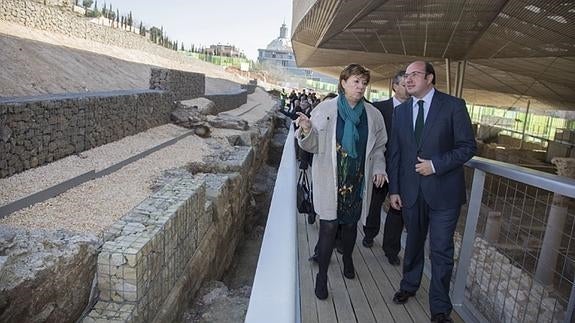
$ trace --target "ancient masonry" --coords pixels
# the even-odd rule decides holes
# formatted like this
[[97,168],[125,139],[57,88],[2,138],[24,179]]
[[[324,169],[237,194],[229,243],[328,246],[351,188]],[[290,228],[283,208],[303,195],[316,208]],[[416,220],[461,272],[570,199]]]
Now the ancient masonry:
[[[78,240],[79,246],[54,265],[49,261],[41,268],[33,268],[35,275],[3,287],[3,294],[9,301],[0,307],[0,321],[20,321],[32,317],[41,321],[73,321],[80,317],[90,298],[99,300],[84,318],[84,322],[163,322],[177,320],[203,282],[209,279],[218,279],[230,265],[237,245],[242,236],[250,199],[249,190],[257,170],[266,161],[275,122],[270,116],[255,124],[238,127],[243,120],[229,117],[216,123],[218,117],[208,116],[210,125],[244,130],[241,135],[234,135],[228,140],[230,144],[184,170],[173,170],[161,179],[160,189],[132,210],[106,232],[103,242],[91,237],[79,237],[61,233],[72,247]],[[5,140],[0,139],[0,147],[11,153],[8,157],[23,164],[12,169],[17,171],[59,158],[67,154],[91,148],[169,121],[176,97],[189,98],[202,95],[203,85],[191,90],[181,84],[204,84],[204,75],[170,70],[153,70],[151,83],[162,90],[143,90],[132,93],[102,93],[13,99],[0,103],[0,123]],[[5,240],[7,256],[0,259],[3,272],[14,267],[10,260],[22,257],[21,249],[30,244],[13,234],[1,234],[0,239]],[[255,83],[236,93],[222,94],[233,108],[245,103],[246,91],[255,89]],[[41,242],[44,251],[38,258],[50,259],[54,244]],[[115,110],[138,111],[133,117],[121,115]],[[95,280],[94,297],[89,297],[93,276]],[[16,162],[7,160],[5,164],[14,166]],[[34,161],[42,152],[47,156]],[[22,155],[28,148],[36,151]],[[124,109],[112,109],[121,103]],[[56,282],[66,288],[55,288]],[[37,292],[51,297],[40,297]]]

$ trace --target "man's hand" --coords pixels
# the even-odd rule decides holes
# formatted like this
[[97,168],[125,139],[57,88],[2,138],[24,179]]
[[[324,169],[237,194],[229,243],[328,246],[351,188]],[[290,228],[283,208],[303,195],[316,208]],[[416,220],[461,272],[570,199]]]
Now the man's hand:
[[434,173],[432,165],[430,160],[426,160],[419,157],[417,157],[417,158],[419,162],[415,164],[415,171],[421,175],[424,176],[428,176],[433,174]]
[[401,210],[402,206],[402,202],[399,194],[391,194],[390,197],[390,206],[397,210]]
[[384,174],[376,174],[375,176],[374,174],[373,182],[376,187],[381,188],[388,180],[387,176]]

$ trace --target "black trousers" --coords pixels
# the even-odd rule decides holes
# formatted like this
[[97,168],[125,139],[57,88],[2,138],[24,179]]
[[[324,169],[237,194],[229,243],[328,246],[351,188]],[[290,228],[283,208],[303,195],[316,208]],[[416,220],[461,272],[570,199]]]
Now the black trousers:
[[429,297],[430,311],[432,315],[443,313],[448,314],[453,310],[449,294],[452,272],[454,264],[454,243],[453,239],[461,207],[439,210],[433,209],[428,205],[420,191],[416,203],[410,207],[404,207],[403,212],[408,230],[403,267],[403,277],[400,283],[400,289],[410,292],[416,292],[420,287],[424,266],[424,247],[426,238],[429,232],[429,239],[431,266],[431,277],[429,289]]
[[[404,224],[401,211],[394,209],[390,206],[384,226],[383,241],[383,249],[387,257],[397,256],[401,248],[401,236]],[[372,241],[380,231],[381,215],[382,206],[388,193],[388,184],[386,183],[383,187],[379,188],[374,185],[373,187],[371,203],[365,226],[363,227],[366,240]]]

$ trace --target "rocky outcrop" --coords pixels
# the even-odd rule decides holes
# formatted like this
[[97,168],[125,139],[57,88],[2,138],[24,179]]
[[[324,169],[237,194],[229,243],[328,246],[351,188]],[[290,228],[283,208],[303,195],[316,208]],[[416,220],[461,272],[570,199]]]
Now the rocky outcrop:
[[87,305],[96,269],[94,265],[97,257],[98,238],[92,235],[82,235],[61,231],[52,232],[44,231],[27,231],[23,229],[0,227],[0,322],[74,322],[75,318],[79,317]]
[[189,108],[193,108],[195,107],[200,114],[205,115],[213,115],[217,114],[217,108],[214,102],[208,99],[204,98],[198,98],[194,99],[181,101],[181,104],[185,107]]

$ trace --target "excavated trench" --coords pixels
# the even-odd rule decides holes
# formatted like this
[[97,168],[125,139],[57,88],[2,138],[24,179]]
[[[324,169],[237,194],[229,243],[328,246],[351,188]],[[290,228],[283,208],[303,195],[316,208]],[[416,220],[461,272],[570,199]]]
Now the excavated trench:
[[286,127],[280,126],[276,127],[270,147],[266,164],[258,173],[251,188],[251,203],[244,228],[244,238],[237,247],[231,267],[221,280],[214,280],[204,283],[184,315],[183,322],[189,323],[226,322],[232,323],[244,321],[247,310],[263,236],[277,173],[285,141],[287,137],[289,121],[284,119]]

